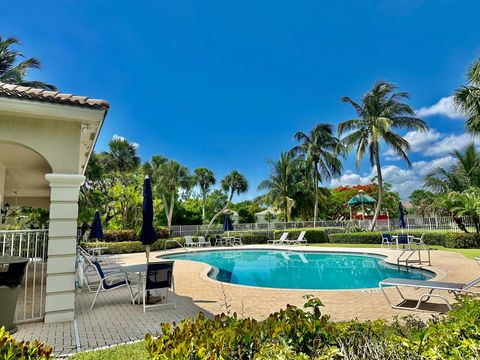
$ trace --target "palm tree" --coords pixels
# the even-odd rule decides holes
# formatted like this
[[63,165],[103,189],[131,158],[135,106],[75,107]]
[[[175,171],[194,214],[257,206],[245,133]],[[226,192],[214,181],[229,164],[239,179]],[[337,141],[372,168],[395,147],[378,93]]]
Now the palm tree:
[[279,160],[275,161],[270,160],[267,162],[271,167],[269,178],[261,182],[256,190],[261,191],[267,190],[267,192],[263,198],[264,202],[274,206],[282,210],[284,219],[285,223],[286,222],[291,220],[291,211],[295,204],[294,198],[298,190],[299,174],[299,164],[300,162],[298,158],[294,158],[291,152],[286,153],[282,152]]
[[319,196],[319,182],[341,174],[342,168],[342,164],[338,157],[338,153],[341,149],[341,145],[339,139],[334,136],[331,124],[318,124],[307,134],[300,131],[294,135],[295,140],[302,143],[291,150],[291,154],[300,154],[307,164],[312,164],[311,170],[313,189],[315,195],[314,210],[314,224],[317,219]]
[[187,168],[174,160],[169,160],[162,163],[158,168],[158,185],[154,186],[155,191],[160,194],[164,207],[165,212],[167,219],[167,225],[170,232],[171,229],[172,221],[176,198],[180,189],[188,189],[192,184],[192,179]]
[[453,216],[468,216],[472,221],[478,234],[480,231],[480,188],[473,187],[461,192],[452,192],[447,196],[450,201],[450,210]]
[[467,73],[467,79],[468,85],[463,86],[455,91],[454,98],[454,103],[466,116],[466,125],[467,131],[478,136],[480,133],[480,58],[477,58],[470,66]]
[[246,178],[242,174],[236,170],[233,170],[221,180],[221,188],[229,194],[227,201],[224,207],[213,216],[209,224],[208,224],[205,236],[207,236],[211,226],[219,215],[226,212],[229,208],[234,195],[235,194],[240,195],[238,194],[245,193],[248,189],[248,182]]
[[108,151],[103,153],[103,159],[107,171],[118,172],[122,173],[125,172],[131,172],[135,170],[139,167],[141,160],[137,153],[137,147],[129,142],[125,139],[121,138],[114,138],[109,142],[108,147]]
[[205,223],[205,210],[206,198],[211,188],[216,182],[216,180],[213,171],[203,167],[201,167],[194,170],[194,176],[195,182],[199,187],[201,192],[202,200],[202,222]]
[[19,58],[23,58],[25,56],[19,51],[10,48],[14,45],[20,45],[19,40],[13,37],[11,37],[4,39],[0,35],[0,82],[31,87],[36,88],[50,90],[56,90],[56,86],[38,81],[32,81],[26,80],[27,72],[31,69],[40,69],[41,67],[40,61],[36,58],[29,58],[19,62]]
[[465,149],[464,154],[457,150],[450,154],[457,160],[456,164],[451,168],[447,169],[439,167],[430,172],[425,178],[424,181],[425,186],[437,193],[447,193],[452,191],[461,192],[473,186],[480,186],[480,153],[476,149],[474,143],[469,143]]
[[411,167],[411,163],[406,153],[411,149],[410,144],[393,130],[404,128],[408,130],[427,131],[429,126],[422,120],[415,117],[415,113],[409,105],[401,101],[408,98],[408,94],[404,92],[395,92],[397,88],[394,84],[382,81],[374,84],[373,88],[362,97],[360,105],[348,97],[343,97],[342,101],[351,105],[356,112],[358,117],[339,124],[338,129],[339,137],[348,131],[352,131],[341,140],[347,149],[356,148],[356,165],[358,169],[365,152],[369,152],[371,168],[376,167],[377,173],[378,195],[376,208],[370,231],[373,231],[382,205],[383,191],[383,181],[380,157],[380,146],[381,140]]

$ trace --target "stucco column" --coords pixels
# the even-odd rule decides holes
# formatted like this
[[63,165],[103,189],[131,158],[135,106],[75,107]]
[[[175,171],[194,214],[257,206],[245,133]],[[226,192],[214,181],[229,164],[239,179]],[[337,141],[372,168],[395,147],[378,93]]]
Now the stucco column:
[[51,187],[50,206],[50,214],[48,248],[47,277],[45,311],[45,322],[60,322],[73,320],[74,316],[75,281],[75,267],[77,224],[79,190],[85,179],[84,175],[68,174],[47,174],[45,177]]

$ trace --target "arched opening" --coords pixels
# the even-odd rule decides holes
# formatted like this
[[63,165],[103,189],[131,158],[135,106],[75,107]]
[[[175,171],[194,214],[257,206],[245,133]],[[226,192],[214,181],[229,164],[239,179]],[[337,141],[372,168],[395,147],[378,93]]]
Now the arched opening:
[[48,161],[41,155],[37,152],[30,148],[21,144],[12,142],[0,142],[0,203],[3,207],[7,202],[11,207],[23,206],[27,206],[48,208],[50,201],[50,188],[45,178],[45,174],[52,172],[52,168]]

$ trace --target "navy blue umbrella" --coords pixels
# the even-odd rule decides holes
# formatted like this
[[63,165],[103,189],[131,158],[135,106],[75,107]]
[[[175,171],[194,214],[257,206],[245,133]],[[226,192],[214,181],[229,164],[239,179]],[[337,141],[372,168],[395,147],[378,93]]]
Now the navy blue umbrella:
[[91,230],[89,235],[89,239],[101,239],[104,237],[102,225],[100,217],[100,214],[98,210],[96,210],[92,224]]
[[229,215],[228,213],[225,217],[224,224],[224,231],[233,231],[233,225]]
[[143,195],[143,207],[142,214],[143,220],[141,232],[140,236],[140,240],[142,244],[147,246],[146,250],[147,256],[147,261],[148,263],[149,254],[150,250],[149,245],[153,244],[157,239],[157,237],[153,225],[153,199],[150,180],[147,175],[144,180]]
[[406,225],[405,226],[404,214],[404,210],[403,206],[401,202],[399,202],[398,209],[398,226],[403,229],[404,229]]

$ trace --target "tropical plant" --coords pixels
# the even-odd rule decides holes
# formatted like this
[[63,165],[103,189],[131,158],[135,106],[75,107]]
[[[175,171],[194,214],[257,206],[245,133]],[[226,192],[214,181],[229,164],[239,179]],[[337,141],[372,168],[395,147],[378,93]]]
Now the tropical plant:
[[451,192],[448,196],[451,203],[450,210],[452,215],[461,217],[465,216],[469,217],[472,221],[475,227],[477,233],[480,233],[480,188],[472,187],[460,193],[458,192]]
[[109,142],[108,147],[108,151],[104,152],[102,157],[106,170],[110,172],[116,172],[121,173],[132,172],[138,168],[141,162],[141,160],[137,153],[137,146],[124,138],[116,137]]
[[163,204],[165,213],[167,220],[167,225],[170,232],[171,229],[173,216],[176,200],[179,194],[179,189],[189,189],[192,185],[192,177],[191,177],[188,169],[174,160],[168,160],[161,164],[158,169],[159,174],[158,179],[158,184],[154,185],[153,190],[161,197]]
[[45,83],[40,81],[31,81],[26,79],[28,71],[32,69],[40,69],[41,67],[40,61],[36,58],[29,58],[22,61],[18,60],[25,57],[20,51],[12,49],[12,46],[21,44],[17,38],[11,37],[4,39],[0,36],[0,82],[48,90],[57,90],[54,85]]
[[279,160],[275,161],[270,160],[267,162],[271,168],[269,178],[261,182],[258,186],[257,191],[268,191],[264,196],[264,202],[274,206],[282,211],[283,218],[285,222],[290,221],[292,209],[295,205],[295,196],[298,189],[298,183],[300,179],[298,169],[299,171],[300,160],[294,157],[291,152],[281,152]]
[[415,113],[411,107],[401,100],[408,99],[408,94],[404,92],[395,92],[397,87],[390,83],[382,81],[374,84],[371,90],[362,97],[360,105],[348,97],[343,97],[342,101],[351,105],[356,112],[358,117],[339,124],[338,128],[339,136],[349,132],[342,140],[347,149],[356,148],[356,165],[358,169],[364,155],[368,151],[370,159],[370,167],[376,167],[377,174],[378,192],[376,208],[370,231],[373,231],[382,206],[383,196],[383,181],[380,157],[380,144],[382,140],[394,153],[407,162],[407,166],[411,167],[411,163],[406,153],[411,150],[411,145],[401,136],[394,131],[398,129],[403,129],[421,131],[428,131],[428,126],[424,121],[415,117]]
[[480,135],[480,58],[478,58],[469,67],[466,78],[468,83],[468,85],[463,86],[455,91],[454,98],[454,102],[458,109],[466,116],[466,120],[465,124],[468,132],[476,135]]
[[329,124],[318,124],[307,134],[300,131],[293,136],[301,144],[294,147],[290,152],[295,155],[300,154],[301,158],[311,165],[311,173],[312,185],[315,197],[314,208],[314,223],[317,219],[317,216],[320,192],[319,191],[319,182],[341,174],[342,168],[342,164],[337,155],[341,149],[341,144],[338,138],[333,135],[332,126]]
[[480,154],[475,147],[474,143],[468,144],[463,153],[457,150],[450,154],[456,159],[456,163],[449,169],[438,167],[425,176],[424,182],[425,186],[437,193],[442,193],[446,194],[452,191],[461,192],[472,186],[480,186]]
[[413,207],[415,212],[421,216],[422,218],[430,214],[435,213],[435,209],[434,204],[435,196],[432,192],[421,189],[415,189],[409,197],[410,202]]
[[194,177],[196,185],[198,185],[200,189],[202,200],[202,222],[205,222],[206,218],[205,208],[206,204],[206,200],[207,196],[210,191],[211,187],[216,183],[216,180],[213,172],[207,168],[201,167],[194,170]]
[[239,195],[246,192],[248,189],[248,182],[246,178],[242,174],[236,170],[233,170],[221,180],[221,188],[229,194],[227,201],[223,208],[214,215],[208,225],[206,231],[206,237],[208,234],[210,228],[217,218],[222,214],[226,212],[230,209],[230,205],[234,195],[235,194]]

